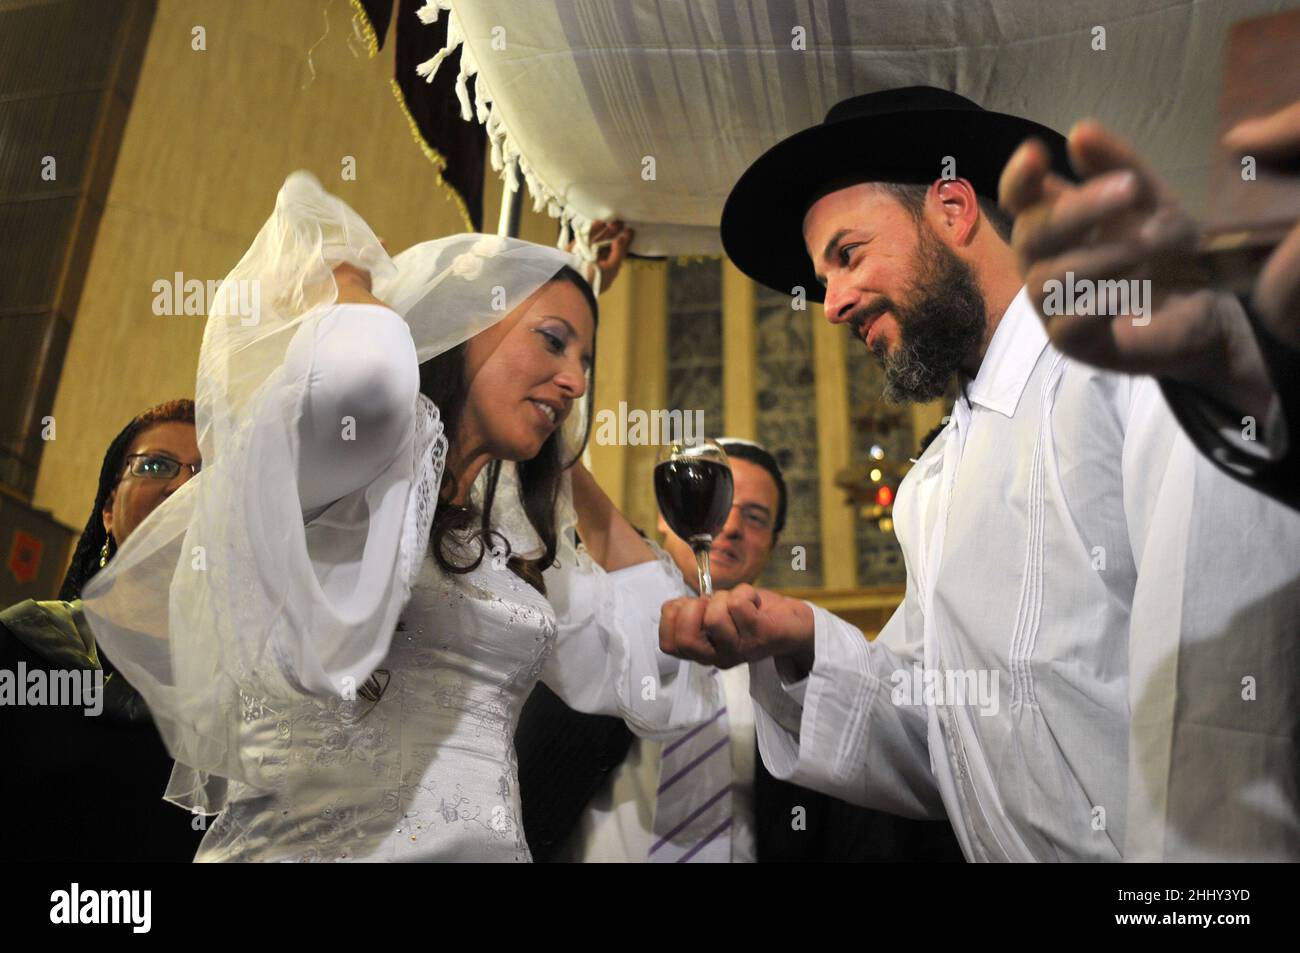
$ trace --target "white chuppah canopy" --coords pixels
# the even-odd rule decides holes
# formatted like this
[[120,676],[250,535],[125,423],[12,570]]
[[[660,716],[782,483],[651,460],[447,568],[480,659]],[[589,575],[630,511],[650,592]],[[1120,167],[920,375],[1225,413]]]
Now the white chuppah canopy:
[[[429,0],[418,12],[426,24],[448,15],[448,46],[418,69],[427,77],[448,58],[456,69],[463,117],[486,124],[495,168],[516,164],[537,207],[562,220],[562,241],[594,219],[621,217],[638,232],[633,251],[646,255],[721,253],[717,227],[725,197],[748,163],[783,137],[815,123],[842,98],[881,89],[922,84],[948,88],[992,110],[1021,115],[1065,132],[1079,118],[1093,114],[1130,139],[1197,213],[1202,210],[1217,118],[1223,45],[1227,29],[1234,21],[1295,7],[1289,0]],[[888,142],[862,142],[863,150],[888,149]],[[473,103],[465,80],[476,76]]]

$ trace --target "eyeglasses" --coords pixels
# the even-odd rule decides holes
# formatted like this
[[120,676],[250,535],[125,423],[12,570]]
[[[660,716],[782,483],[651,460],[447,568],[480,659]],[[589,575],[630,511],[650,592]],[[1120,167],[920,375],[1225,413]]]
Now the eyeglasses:
[[202,463],[183,463],[167,456],[156,454],[131,454],[126,457],[128,462],[127,471],[132,476],[148,479],[169,480],[177,476],[182,467],[189,468],[191,476],[198,474]]

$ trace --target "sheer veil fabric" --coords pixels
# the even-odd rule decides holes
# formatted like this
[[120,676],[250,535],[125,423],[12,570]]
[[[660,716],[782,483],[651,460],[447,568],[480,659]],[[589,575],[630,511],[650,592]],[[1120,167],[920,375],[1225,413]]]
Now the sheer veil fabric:
[[[390,258],[364,220],[306,172],[296,172],[282,186],[272,215],[215,295],[206,325],[196,384],[196,426],[204,468],[143,522],[83,593],[86,616],[109,657],[146,699],[176,765],[166,798],[198,813],[220,812],[230,780],[265,789],[277,781],[261,760],[240,752],[240,722],[263,715],[265,706],[304,692],[352,697],[388,652],[394,629],[426,552],[448,445],[437,407],[420,395],[402,449],[377,479],[305,521],[298,492],[299,422],[308,379],[288,372],[285,353],[296,334],[309,334],[337,293],[331,269],[344,261],[370,270],[375,294],[406,320],[421,364],[495,325],[568,264],[583,272],[579,260],[560,250],[495,236],[464,234],[422,243]],[[494,506],[494,521],[520,555],[534,554],[540,543],[528,524],[507,464]],[[566,575],[594,571],[590,560],[574,544],[571,492],[566,475],[558,504],[559,553],[549,575],[564,592]],[[585,436],[591,390],[563,424],[566,460],[576,459]],[[328,566],[312,556],[329,551]]]

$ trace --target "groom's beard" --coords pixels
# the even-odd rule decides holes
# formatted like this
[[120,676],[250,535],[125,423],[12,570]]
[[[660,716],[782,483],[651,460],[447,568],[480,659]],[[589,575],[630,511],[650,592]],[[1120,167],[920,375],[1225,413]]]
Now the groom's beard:
[[886,302],[900,328],[899,346],[894,353],[888,354],[883,339],[872,350],[885,372],[884,399],[893,403],[926,402],[943,396],[963,361],[978,345],[986,329],[986,309],[978,281],[970,265],[957,256],[923,222],[918,228],[919,241],[914,263],[915,276],[907,302]]

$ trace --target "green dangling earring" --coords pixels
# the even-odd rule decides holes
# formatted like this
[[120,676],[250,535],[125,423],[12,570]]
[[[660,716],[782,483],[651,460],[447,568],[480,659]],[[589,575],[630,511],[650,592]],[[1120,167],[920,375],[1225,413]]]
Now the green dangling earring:
[[104,569],[111,555],[110,550],[112,539],[111,535],[106,537],[100,553],[99,567]]

